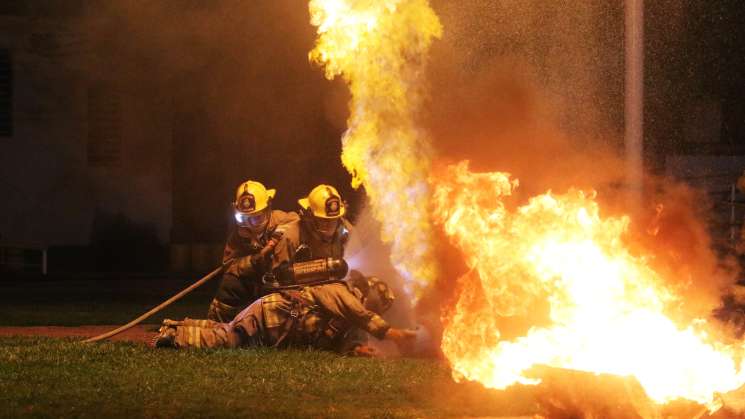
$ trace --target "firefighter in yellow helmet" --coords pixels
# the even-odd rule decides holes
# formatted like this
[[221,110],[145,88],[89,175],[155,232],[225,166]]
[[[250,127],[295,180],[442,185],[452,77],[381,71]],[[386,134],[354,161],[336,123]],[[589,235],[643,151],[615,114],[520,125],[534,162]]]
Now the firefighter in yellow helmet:
[[346,204],[337,190],[332,185],[321,184],[312,189],[307,196],[298,200],[300,207],[300,224],[299,241],[301,247],[298,251],[298,259],[342,258],[349,241],[352,228],[351,224],[344,218],[346,211]]
[[223,262],[234,259],[225,270],[220,284],[208,312],[208,319],[216,321],[229,321],[245,307],[259,297],[263,278],[281,264],[290,260],[297,244],[297,228],[292,226],[296,225],[299,219],[295,213],[273,210],[271,202],[277,192],[273,189],[267,189],[259,182],[248,180],[237,187],[233,204],[235,224],[230,233],[224,249]]

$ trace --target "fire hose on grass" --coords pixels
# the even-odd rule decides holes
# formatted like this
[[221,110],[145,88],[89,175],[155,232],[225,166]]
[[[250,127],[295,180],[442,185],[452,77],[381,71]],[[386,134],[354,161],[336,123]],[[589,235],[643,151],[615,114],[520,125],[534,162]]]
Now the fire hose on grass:
[[[104,340],[130,329],[175,302],[220,274],[223,270],[236,259],[231,259],[224,261],[222,265],[211,272],[204,277],[162,303],[128,323],[120,327],[100,335],[84,340],[83,343],[90,343]],[[274,249],[282,237],[282,233],[275,233],[258,255],[259,257],[263,258],[269,255]]]
[[[268,293],[310,285],[314,285],[338,281],[345,277],[348,271],[348,266],[344,259],[323,258],[304,262],[300,262],[290,265],[284,270],[284,274],[277,277],[271,273],[264,276],[264,292]],[[204,277],[149,311],[128,323],[120,327],[100,335],[84,340],[83,343],[91,343],[106,339],[121,333],[135,326],[191,292],[221,273],[235,259],[230,259]],[[261,251],[258,256],[263,258],[273,251],[280,238],[273,238]]]
[[100,335],[84,340],[83,343],[91,343],[107,339],[130,329],[183,297],[221,273],[227,265],[231,263],[235,259],[230,259],[204,277],[183,290],[137,318],[126,324],[120,327]]

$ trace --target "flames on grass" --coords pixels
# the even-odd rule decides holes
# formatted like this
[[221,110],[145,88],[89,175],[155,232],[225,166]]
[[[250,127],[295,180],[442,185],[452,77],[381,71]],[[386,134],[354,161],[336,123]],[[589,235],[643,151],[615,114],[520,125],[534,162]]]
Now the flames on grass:
[[[526,372],[536,365],[575,370],[635,377],[651,399],[660,404],[679,399],[695,401],[714,411],[719,407],[718,394],[735,390],[745,382],[745,375],[740,367],[744,347],[722,344],[712,337],[707,320],[702,318],[680,324],[666,314],[680,302],[681,297],[648,263],[652,255],[633,255],[624,239],[629,226],[629,217],[603,217],[593,192],[570,190],[563,194],[546,193],[532,198],[526,204],[511,210],[504,204],[519,184],[506,173],[472,173],[465,162],[449,167],[445,175],[434,180],[434,215],[452,241],[463,253],[470,271],[460,279],[458,299],[444,320],[442,350],[451,364],[455,378],[479,381],[490,388],[503,389],[515,383],[537,384],[538,380]],[[546,317],[542,323],[511,339],[502,339],[500,319],[537,316],[542,310]]]

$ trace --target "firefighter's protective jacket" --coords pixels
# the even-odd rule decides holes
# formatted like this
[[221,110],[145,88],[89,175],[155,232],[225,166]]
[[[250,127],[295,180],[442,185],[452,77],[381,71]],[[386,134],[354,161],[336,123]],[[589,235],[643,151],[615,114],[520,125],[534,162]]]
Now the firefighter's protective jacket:
[[364,334],[360,331],[366,331],[381,340],[391,326],[377,314],[365,308],[362,302],[360,294],[345,283],[334,283],[302,288],[292,294],[287,292],[270,294],[256,301],[240,313],[229,323],[222,323],[206,320],[186,319],[177,326],[175,343],[179,348],[210,347],[265,346],[282,348],[287,347],[308,347],[345,353],[352,351],[354,347],[364,342]]
[[296,213],[277,210],[273,210],[270,219],[266,232],[261,237],[255,238],[248,234],[243,235],[237,226],[233,228],[227,239],[223,254],[223,262],[232,258],[237,259],[226,268],[225,273],[239,277],[252,275],[251,267],[246,268],[246,264],[241,265],[238,261],[239,258],[258,253],[267,243],[274,232],[282,232],[282,237],[275,248],[268,267],[270,269],[274,269],[282,263],[291,261],[299,241],[299,233],[296,225],[299,221],[299,217]]

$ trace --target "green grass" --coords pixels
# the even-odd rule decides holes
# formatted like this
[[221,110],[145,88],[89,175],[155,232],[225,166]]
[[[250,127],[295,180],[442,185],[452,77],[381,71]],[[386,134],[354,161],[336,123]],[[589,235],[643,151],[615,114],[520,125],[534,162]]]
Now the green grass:
[[[505,416],[531,413],[536,410],[532,390],[518,387],[507,392],[489,391],[476,384],[457,384],[452,381],[448,368],[442,361],[433,359],[394,359],[382,360],[347,358],[316,351],[279,351],[255,349],[176,351],[151,349],[141,344],[106,342],[87,346],[76,340],[35,337],[0,337],[0,417],[350,417],[359,418]],[[123,324],[189,285],[192,280],[157,278],[122,278],[104,280],[0,281],[0,326]],[[158,323],[163,318],[202,317],[219,281],[214,281],[150,319],[148,323]]]
[[7,417],[346,417],[363,418],[505,416],[531,413],[537,411],[530,389],[518,387],[506,392],[491,391],[474,384],[457,384],[452,381],[448,368],[440,360],[390,359],[384,360],[351,358],[315,351],[278,351],[263,349],[174,351],[152,349],[139,344],[109,343],[86,345],[72,339],[29,338],[0,338],[0,416]]

